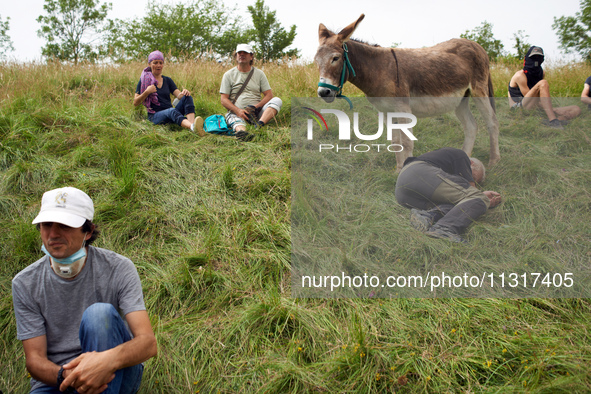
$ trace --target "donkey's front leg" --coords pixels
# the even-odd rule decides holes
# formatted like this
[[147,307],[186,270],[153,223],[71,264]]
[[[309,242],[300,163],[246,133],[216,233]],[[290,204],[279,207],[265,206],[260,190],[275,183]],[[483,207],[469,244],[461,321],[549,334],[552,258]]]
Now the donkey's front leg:
[[[408,124],[408,118],[397,118],[398,130],[392,130],[392,151],[396,151],[396,160],[397,164],[396,171],[400,172],[404,164],[405,160],[413,155],[414,142],[410,136],[414,138],[413,129],[412,127],[403,127],[404,124]],[[412,125],[416,125],[416,118],[413,119]]]

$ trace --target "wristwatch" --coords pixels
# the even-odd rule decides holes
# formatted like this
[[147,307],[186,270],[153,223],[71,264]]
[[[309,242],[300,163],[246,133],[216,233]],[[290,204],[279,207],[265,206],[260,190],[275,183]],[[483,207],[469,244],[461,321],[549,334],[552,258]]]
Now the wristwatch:
[[[57,376],[57,383],[58,391],[60,386],[62,384],[65,379],[63,376],[63,371],[65,370],[61,366]],[[69,394],[73,394],[75,393],[75,389],[74,388],[70,386],[64,392],[64,393]]]

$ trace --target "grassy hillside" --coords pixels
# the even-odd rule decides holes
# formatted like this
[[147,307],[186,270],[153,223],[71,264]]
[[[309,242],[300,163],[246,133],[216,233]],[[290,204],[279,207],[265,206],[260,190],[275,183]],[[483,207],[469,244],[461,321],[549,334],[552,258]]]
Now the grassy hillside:
[[[12,276],[41,256],[39,235],[31,222],[38,211],[42,192],[68,184],[86,191],[95,200],[95,221],[103,232],[95,244],[120,253],[134,260],[142,280],[146,304],[159,345],[159,355],[147,362],[140,393],[343,392],[591,392],[591,303],[586,299],[291,299],[290,234],[291,181],[290,98],[315,96],[318,73],[314,66],[264,66],[275,93],[284,99],[284,109],[275,123],[261,131],[250,144],[212,135],[204,138],[174,126],[155,126],[144,119],[145,109],[133,109],[131,102],[143,63],[116,66],[0,65],[0,318],[0,392],[24,393],[29,385],[21,343],[17,340],[10,288]],[[501,98],[497,103],[501,125],[501,163],[489,172],[486,188],[502,192],[505,202],[470,229],[468,246],[456,246],[415,233],[408,223],[408,210],[391,204],[392,223],[401,231],[387,242],[402,251],[412,238],[408,262],[452,258],[477,263],[484,259],[515,259],[522,264],[551,264],[557,257],[590,262],[591,220],[591,146],[588,111],[562,131],[541,127],[541,115],[509,114]],[[218,91],[226,66],[212,63],[167,64],[164,73],[194,94],[198,114],[222,113]],[[463,137],[457,121],[451,114],[428,122],[441,133],[417,134],[416,155],[443,145],[461,147]],[[555,95],[578,97],[591,67],[576,65],[546,70]],[[518,65],[494,65],[493,76],[496,97],[506,97],[507,82]],[[474,155],[488,161],[488,139],[481,126]],[[395,176],[388,161],[381,168],[391,180],[379,190],[392,193]],[[344,94],[357,96],[360,92],[348,83]]]

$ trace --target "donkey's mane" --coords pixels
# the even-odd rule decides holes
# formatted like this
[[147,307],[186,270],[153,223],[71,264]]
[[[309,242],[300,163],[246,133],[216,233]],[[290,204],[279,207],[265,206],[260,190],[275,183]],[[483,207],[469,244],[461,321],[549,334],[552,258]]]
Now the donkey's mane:
[[372,44],[362,40],[354,38],[351,38],[350,41],[354,41],[354,42],[362,44],[367,46],[376,47],[381,47],[380,45],[376,44]]

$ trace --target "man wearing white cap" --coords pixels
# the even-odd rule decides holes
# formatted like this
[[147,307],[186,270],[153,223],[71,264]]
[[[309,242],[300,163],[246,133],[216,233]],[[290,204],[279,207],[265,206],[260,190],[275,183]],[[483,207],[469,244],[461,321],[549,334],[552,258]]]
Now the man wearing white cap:
[[31,376],[31,393],[45,393],[76,392],[81,394],[106,393],[134,393],[138,390],[143,371],[142,363],[156,354],[157,345],[145,307],[139,275],[133,263],[127,258],[108,250],[89,246],[99,235],[96,225],[92,223],[94,212],[93,202],[87,194],[75,188],[65,187],[44,193],[40,212],[33,222],[40,231],[43,251],[46,255],[16,275],[12,282],[13,300],[17,326],[17,338],[23,342],[27,369]]
[[[239,44],[236,49],[236,56],[237,66],[226,72],[223,77],[220,90],[221,98],[221,104],[229,111],[226,116],[226,122],[236,133],[237,138],[244,140],[250,140],[254,136],[246,132],[246,123],[254,124],[257,128],[267,124],[280,110],[282,106],[282,99],[274,97],[269,83],[263,71],[253,67],[254,53],[252,47],[247,44]],[[246,87],[242,88],[246,81]]]

